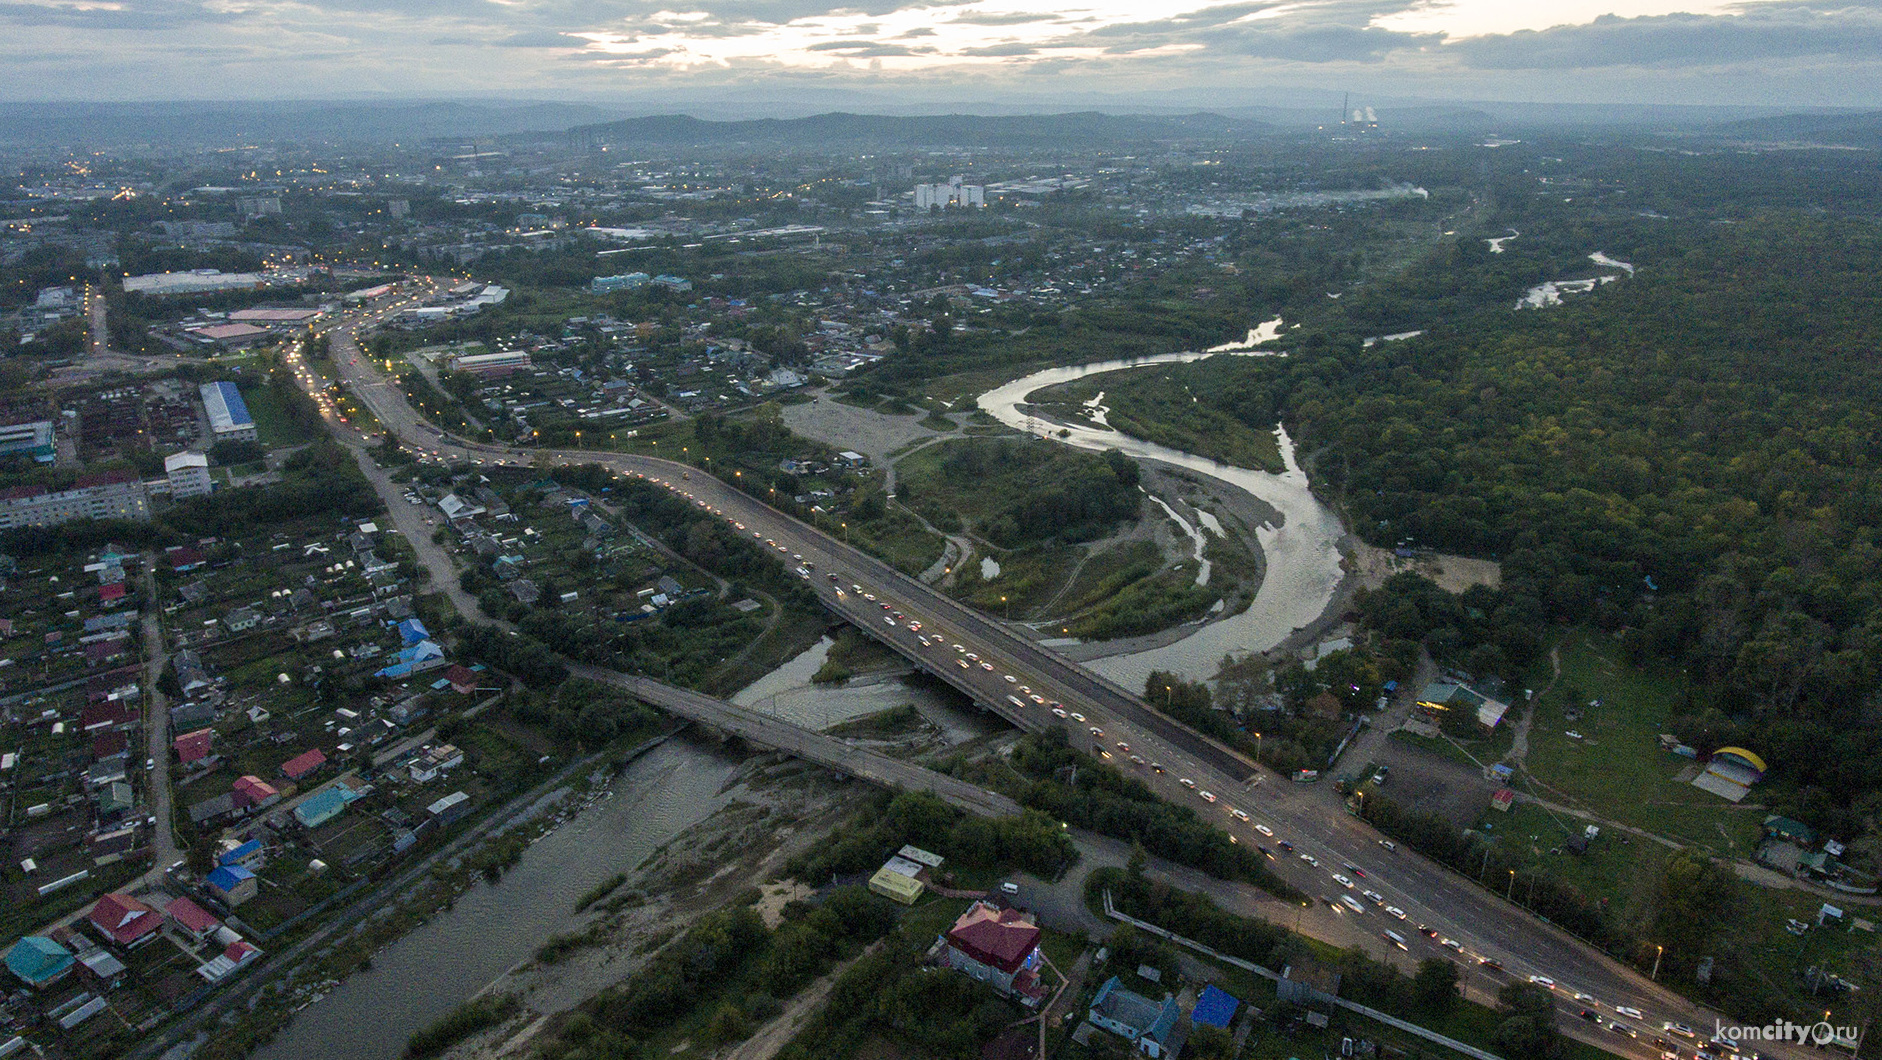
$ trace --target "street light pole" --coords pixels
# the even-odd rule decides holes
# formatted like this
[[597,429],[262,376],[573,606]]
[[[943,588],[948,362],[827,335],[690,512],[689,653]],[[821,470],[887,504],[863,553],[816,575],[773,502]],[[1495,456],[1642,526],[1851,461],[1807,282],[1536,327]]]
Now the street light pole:
[[1656,945],[1656,957],[1654,966],[1651,974],[1650,979],[1657,981],[1657,974],[1659,970],[1664,949],[1663,945]]
[[1512,868],[1509,872],[1509,882],[1506,891],[1506,900],[1513,900],[1513,887],[1516,871]]

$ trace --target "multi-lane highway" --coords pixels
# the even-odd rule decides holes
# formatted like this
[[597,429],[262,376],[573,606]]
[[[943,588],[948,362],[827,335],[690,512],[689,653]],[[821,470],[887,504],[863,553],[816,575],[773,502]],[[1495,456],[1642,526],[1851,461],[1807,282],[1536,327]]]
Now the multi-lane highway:
[[[1377,833],[1333,802],[1267,774],[1243,756],[1158,714],[1137,697],[987,616],[691,466],[649,457],[601,452],[521,450],[456,440],[420,418],[358,348],[356,335],[443,286],[428,280],[358,311],[331,327],[333,361],[347,387],[384,428],[431,457],[497,464],[593,464],[663,487],[721,520],[804,578],[828,608],[1027,731],[1059,727],[1080,747],[1137,776],[1166,799],[1193,807],[1244,843],[1264,848],[1278,874],[1339,914],[1365,922],[1384,956],[1404,962],[1446,956],[1492,982],[1533,979],[1555,991],[1576,1034],[1627,1056],[1658,1057],[1657,1037],[1689,1055],[1695,1043],[1663,1029],[1667,1022],[1710,1031],[1719,1017],[1562,932],[1529,916],[1503,897],[1405,849],[1387,849]],[[1403,950],[1385,932],[1404,938]],[[1793,1052],[1779,1045],[1766,1054]]]

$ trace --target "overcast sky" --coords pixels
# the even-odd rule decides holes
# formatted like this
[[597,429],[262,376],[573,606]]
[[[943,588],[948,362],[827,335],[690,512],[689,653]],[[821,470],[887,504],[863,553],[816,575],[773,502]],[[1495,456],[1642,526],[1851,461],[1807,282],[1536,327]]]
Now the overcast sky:
[[955,101],[1067,102],[1157,96],[1229,106],[1267,104],[1290,90],[1353,91],[1356,96],[1593,102],[1882,106],[1882,0],[974,0],[269,0],[0,0],[0,99],[230,99],[523,95],[552,98],[669,98],[680,111],[689,99],[740,94],[777,99],[846,89],[944,109]]

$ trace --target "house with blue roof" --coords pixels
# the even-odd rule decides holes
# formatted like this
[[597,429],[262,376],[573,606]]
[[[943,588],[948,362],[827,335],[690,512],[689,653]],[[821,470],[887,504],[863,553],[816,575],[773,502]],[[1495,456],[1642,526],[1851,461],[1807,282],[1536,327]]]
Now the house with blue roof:
[[334,784],[312,795],[294,808],[293,815],[304,828],[313,829],[341,815],[347,805],[357,797],[355,792],[341,784]]
[[231,907],[237,906],[256,896],[259,877],[239,864],[226,864],[218,867],[210,872],[205,879],[210,891],[225,904]]
[[71,971],[75,963],[72,953],[59,943],[41,936],[26,936],[7,952],[5,962],[10,972],[33,988],[42,988],[60,980]]
[[443,649],[435,641],[424,639],[403,648],[393,656],[392,663],[378,671],[375,675],[394,679],[400,679],[448,665]]
[[1152,1058],[1173,1057],[1180,1050],[1185,1033],[1179,1026],[1181,1011],[1174,997],[1167,994],[1161,1002],[1153,1001],[1124,987],[1118,977],[1113,976],[1103,984],[1089,1008],[1088,1020],[1094,1025],[1126,1039],[1139,1051]]
[[1212,1026],[1226,1031],[1240,1006],[1239,1000],[1210,984],[1201,993],[1191,1013],[1192,1024]]
[[430,634],[426,626],[416,617],[405,619],[396,623],[397,628],[405,645],[409,646],[430,639]]
[[221,853],[217,859],[217,865],[239,865],[253,872],[258,871],[265,866],[265,853],[261,840],[253,839],[234,846]]

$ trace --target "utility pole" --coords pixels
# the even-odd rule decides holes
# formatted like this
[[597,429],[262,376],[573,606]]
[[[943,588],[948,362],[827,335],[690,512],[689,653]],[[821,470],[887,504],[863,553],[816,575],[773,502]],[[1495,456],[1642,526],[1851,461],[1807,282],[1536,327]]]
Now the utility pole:
[[1661,960],[1664,950],[1663,945],[1656,945],[1656,957],[1654,966],[1651,974],[1649,978],[1657,982],[1657,974],[1660,968]]

